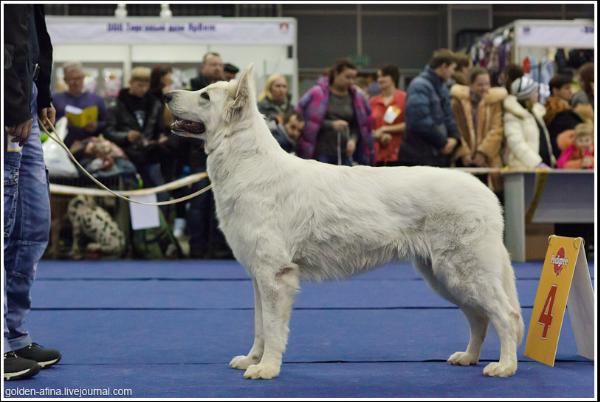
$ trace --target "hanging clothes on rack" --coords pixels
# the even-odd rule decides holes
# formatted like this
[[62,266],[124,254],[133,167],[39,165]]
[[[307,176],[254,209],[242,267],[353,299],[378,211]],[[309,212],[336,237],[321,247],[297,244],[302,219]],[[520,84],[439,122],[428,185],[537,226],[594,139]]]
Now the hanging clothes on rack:
[[572,68],[576,70],[580,68],[584,64],[588,62],[594,62],[594,49],[571,49],[569,52],[568,65]]
[[473,65],[485,68],[489,71],[492,85],[497,85],[500,74],[506,65],[510,63],[511,58],[513,31],[512,24],[499,28],[478,38],[473,44],[468,47],[467,54],[469,54]]
[[532,65],[530,58],[526,56],[522,61],[521,66],[523,70],[524,73],[527,74],[531,72],[531,63]]

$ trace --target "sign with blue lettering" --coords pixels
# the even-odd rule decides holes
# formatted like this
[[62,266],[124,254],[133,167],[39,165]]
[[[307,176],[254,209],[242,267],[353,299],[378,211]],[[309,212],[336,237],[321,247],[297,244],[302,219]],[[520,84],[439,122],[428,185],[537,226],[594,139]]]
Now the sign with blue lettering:
[[515,24],[515,39],[518,46],[523,47],[546,47],[550,46],[555,47],[578,48],[594,48],[594,26],[592,21],[571,22],[563,25],[559,23],[555,24],[546,23],[534,24],[536,23],[520,25]]
[[192,21],[187,17],[179,17],[167,19],[131,17],[124,20],[95,18],[87,20],[50,16],[46,16],[47,28],[54,43],[60,44],[79,43],[113,43],[117,44],[174,43],[181,44],[190,43],[201,44],[205,43],[210,44],[226,43],[231,44],[254,44],[252,43],[291,45],[295,44],[296,30],[296,24],[294,19],[277,19],[257,21],[216,19],[196,20]]

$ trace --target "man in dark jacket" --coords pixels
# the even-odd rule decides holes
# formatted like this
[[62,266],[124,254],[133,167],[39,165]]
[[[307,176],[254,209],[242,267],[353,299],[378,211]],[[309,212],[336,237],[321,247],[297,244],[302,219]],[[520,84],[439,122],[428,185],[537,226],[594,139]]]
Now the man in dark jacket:
[[460,141],[460,136],[453,117],[448,90],[445,83],[452,77],[456,64],[456,57],[452,51],[445,49],[435,51],[429,64],[421,74],[411,82],[407,90],[406,111],[405,115],[406,127],[405,138],[399,153],[399,163],[406,166],[423,165],[446,167],[450,166],[452,155]]
[[282,149],[289,153],[295,153],[296,145],[298,140],[305,125],[303,117],[300,113],[294,111],[285,115],[283,120],[283,124],[278,123],[277,119],[270,118],[266,118],[268,126],[272,134]]
[[202,64],[200,70],[200,72],[197,77],[191,80],[191,89],[194,91],[199,90],[213,83],[224,79],[224,65],[219,53],[213,52],[207,52],[203,57]]
[[[190,239],[190,258],[231,258],[232,254],[222,233],[218,228],[216,212],[212,190],[191,200],[187,216]],[[203,58],[200,74],[191,81],[191,89],[195,91],[202,89],[213,83],[224,79],[223,62],[218,52],[207,52]],[[182,138],[182,145],[186,146],[188,154],[187,160],[192,173],[203,172],[207,170],[206,162],[207,158],[204,148],[204,141],[188,138]],[[209,181],[205,179],[193,185],[192,192],[208,185]]]
[[[164,132],[163,111],[161,101],[149,93],[150,69],[143,67],[137,67],[132,70],[129,88],[121,89],[114,106],[108,111],[107,126],[105,132],[106,137],[121,147],[135,166],[142,178],[145,187],[154,187],[165,183],[159,164],[164,151],[161,144],[167,139],[160,136]],[[158,197],[161,201],[167,199],[166,193],[159,193]]]
[[24,319],[31,306],[30,292],[37,265],[47,246],[50,227],[50,210],[48,184],[40,139],[40,130],[38,119],[48,128],[55,121],[55,110],[51,103],[50,80],[52,61],[52,45],[46,29],[43,5],[11,5],[4,6],[4,109],[3,113],[5,134],[4,139],[4,262],[5,277],[4,292],[4,378],[12,380],[32,377],[42,368],[55,364],[62,358],[58,351],[44,348],[33,342],[30,335],[24,326]]

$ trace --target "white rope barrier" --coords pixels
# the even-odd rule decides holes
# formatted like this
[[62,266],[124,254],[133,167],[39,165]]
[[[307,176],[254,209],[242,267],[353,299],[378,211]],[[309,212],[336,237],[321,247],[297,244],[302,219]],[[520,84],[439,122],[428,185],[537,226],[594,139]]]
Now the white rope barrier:
[[[205,171],[187,176],[178,180],[155,187],[124,191],[119,191],[119,194],[126,196],[140,196],[175,190],[182,187],[188,186],[201,180],[209,176]],[[58,195],[79,195],[100,196],[104,197],[109,196],[115,197],[116,195],[108,191],[94,188],[87,188],[74,186],[55,184],[50,183],[50,193]]]
[[[172,200],[157,202],[144,202],[135,200],[127,197],[123,191],[116,192],[108,188],[90,173],[78,162],[69,149],[57,133],[54,126],[50,121],[46,121],[51,129],[48,130],[45,123],[39,120],[42,127],[46,128],[48,137],[53,140],[62,148],[66,151],[68,155],[75,164],[79,168],[95,183],[100,187],[106,190],[102,195],[104,196],[108,193],[113,196],[123,199],[129,202],[145,205],[149,205],[158,206],[174,204],[186,201],[208,191],[212,188],[212,184],[209,185],[189,195]],[[151,194],[157,192],[155,187],[148,189],[143,189],[147,191],[147,194]],[[76,187],[73,187],[79,190],[76,194],[82,194],[80,189]],[[135,195],[143,195],[138,193]],[[64,187],[69,187],[67,186],[63,186],[64,191]]]

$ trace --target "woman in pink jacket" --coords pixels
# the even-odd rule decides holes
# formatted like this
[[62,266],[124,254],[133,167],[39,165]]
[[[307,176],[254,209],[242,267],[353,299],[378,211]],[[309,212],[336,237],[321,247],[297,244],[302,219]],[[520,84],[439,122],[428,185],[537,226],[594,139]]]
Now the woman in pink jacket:
[[355,163],[367,165],[373,164],[372,122],[370,108],[364,96],[359,92],[354,83],[357,73],[356,67],[347,60],[340,60],[331,69],[328,77],[321,77],[315,86],[308,90],[299,101],[296,110],[303,117],[306,124],[297,146],[297,156],[308,159],[315,159],[325,163],[349,165]]

